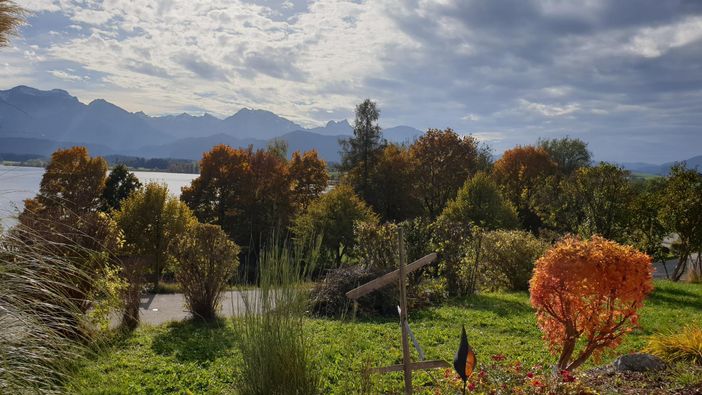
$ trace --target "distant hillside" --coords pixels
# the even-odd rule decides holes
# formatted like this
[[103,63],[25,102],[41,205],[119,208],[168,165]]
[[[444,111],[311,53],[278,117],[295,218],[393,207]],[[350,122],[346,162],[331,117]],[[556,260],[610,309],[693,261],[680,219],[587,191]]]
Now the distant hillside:
[[[645,173],[657,175],[667,175],[672,167],[676,162],[668,162],[660,165],[645,163],[621,163],[621,166],[633,172],[641,173]],[[702,154],[688,159],[679,161],[680,162],[684,162],[688,168],[693,168],[702,171]]]

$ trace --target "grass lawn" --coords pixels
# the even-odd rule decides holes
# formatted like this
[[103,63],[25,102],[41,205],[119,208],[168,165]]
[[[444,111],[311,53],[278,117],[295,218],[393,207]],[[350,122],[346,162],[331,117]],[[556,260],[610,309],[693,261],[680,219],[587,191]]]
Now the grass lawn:
[[[156,327],[142,327],[131,335],[118,338],[78,370],[67,386],[67,392],[89,394],[236,393],[240,357],[236,345],[237,335],[231,322],[223,320],[215,325],[207,326],[189,322],[173,323]],[[479,362],[489,360],[491,355],[504,354],[510,359],[519,360],[526,366],[539,363],[549,365],[555,362],[542,340],[526,293],[488,293],[433,308],[410,312],[410,324],[425,352],[428,359],[442,359],[450,362],[458,345],[461,325],[465,324],[469,340],[476,352]],[[311,343],[318,352],[317,357],[322,372],[325,394],[348,394],[357,392],[362,380],[360,372],[367,367],[401,363],[400,330],[396,321],[383,319],[351,322],[322,319],[309,319],[307,325]],[[656,291],[649,298],[641,313],[641,328],[628,336],[621,347],[615,352],[605,356],[604,363],[623,353],[639,350],[646,342],[646,337],[657,332],[671,331],[687,323],[702,322],[702,285],[677,284],[666,281],[656,281]],[[399,393],[403,387],[401,373],[372,377],[374,393]],[[432,393],[432,379],[427,373],[417,373],[414,379],[415,393]],[[442,375],[442,371],[433,371],[435,376]],[[591,362],[585,369],[595,365]]]

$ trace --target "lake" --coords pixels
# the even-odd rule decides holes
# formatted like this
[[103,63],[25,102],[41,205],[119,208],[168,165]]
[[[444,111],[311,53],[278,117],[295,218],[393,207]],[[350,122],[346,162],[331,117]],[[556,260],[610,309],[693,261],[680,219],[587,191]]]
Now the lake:
[[[5,166],[0,164],[0,223],[5,229],[17,222],[16,217],[19,211],[23,210],[23,200],[34,197],[38,193],[42,176],[45,170],[43,168],[33,167]],[[144,184],[148,182],[156,182],[165,183],[172,194],[180,196],[181,188],[190,184],[191,180],[197,177],[197,174],[188,174],[157,172],[135,171],[134,173],[139,179]]]

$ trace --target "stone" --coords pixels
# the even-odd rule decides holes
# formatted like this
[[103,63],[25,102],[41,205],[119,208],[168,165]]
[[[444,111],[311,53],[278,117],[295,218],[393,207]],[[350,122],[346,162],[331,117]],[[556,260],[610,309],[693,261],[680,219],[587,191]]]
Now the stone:
[[642,372],[651,371],[659,371],[665,369],[666,366],[664,361],[654,355],[643,353],[634,353],[632,354],[622,355],[613,362],[613,365],[616,370],[621,372],[628,371]]

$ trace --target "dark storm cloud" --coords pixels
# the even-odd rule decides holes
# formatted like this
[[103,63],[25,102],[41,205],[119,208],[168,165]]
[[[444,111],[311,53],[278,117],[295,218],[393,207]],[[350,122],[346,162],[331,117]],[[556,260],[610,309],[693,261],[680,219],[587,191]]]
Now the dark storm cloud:
[[[649,156],[653,161],[702,154],[702,73],[702,43],[697,36],[690,39],[686,36],[700,33],[700,26],[679,27],[702,13],[702,1],[639,1],[575,2],[508,0],[455,1],[447,4],[430,4],[408,0],[389,11],[399,29],[422,48],[409,54],[389,47],[384,59],[386,75],[395,77],[392,82],[376,78],[366,80],[367,86],[380,92],[388,87],[411,94],[390,96],[389,101],[396,107],[435,107],[436,123],[472,114],[458,129],[468,132],[501,131],[506,140],[493,143],[504,148],[518,141],[535,141],[539,136],[580,135],[590,142],[598,157],[613,160],[625,155]],[[631,143],[644,152],[615,151],[610,148],[614,141],[622,144]],[[655,33],[652,29],[679,29],[671,32]],[[650,36],[646,42],[637,41],[641,34]]]

